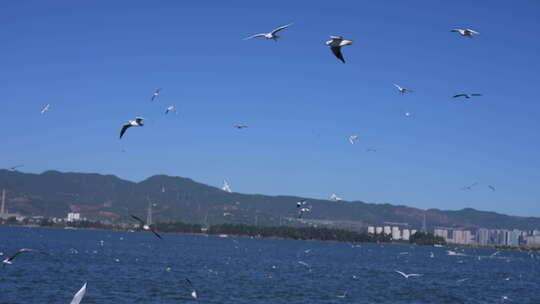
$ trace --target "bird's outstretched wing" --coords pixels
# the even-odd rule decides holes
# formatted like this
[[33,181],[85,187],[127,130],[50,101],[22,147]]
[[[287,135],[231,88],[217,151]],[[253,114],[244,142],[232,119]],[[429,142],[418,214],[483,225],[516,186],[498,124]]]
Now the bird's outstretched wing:
[[157,237],[160,239],[164,239],[151,227],[150,228],[151,232]]
[[266,35],[263,33],[259,34],[256,34],[245,38],[242,40],[248,40],[254,38],[260,37],[264,37]]
[[409,274],[408,277],[418,277],[423,275],[420,274],[416,274],[412,273],[414,274]]
[[400,91],[403,89],[397,84],[392,84]]
[[132,126],[131,124],[125,124],[125,126],[124,124],[121,130],[119,139],[120,138],[121,139],[126,131],[126,130]]
[[456,94],[458,95],[454,95],[453,98],[462,97],[468,96],[465,94]]
[[133,219],[137,220],[141,225],[141,226],[145,225],[145,222],[140,218],[134,215],[130,215]]
[[287,25],[286,25],[278,27],[279,28],[274,29],[271,33],[273,35],[280,31],[285,29],[292,25],[292,23]]
[[396,270],[395,271],[404,277],[407,278],[407,275],[404,273],[400,271]]
[[87,283],[84,283],[84,284],[80,290],[75,294],[70,304],[79,304],[84,296],[86,292],[86,289]]
[[21,249],[17,252],[8,258],[7,260],[10,261],[14,260],[17,256],[21,254],[31,252],[35,250],[29,249],[24,248],[22,249]]
[[157,88],[153,94],[152,93],[151,101],[154,101],[157,96],[159,96],[161,89],[162,88],[158,88],[158,90]]
[[344,63],[345,63],[345,60],[341,52],[341,47],[331,47],[331,49],[333,53],[338,59]]
[[481,96],[483,95],[478,93],[475,93],[471,94],[471,96]]
[[495,187],[491,185],[488,185],[488,188],[492,190],[494,193],[496,191]]
[[465,30],[473,34],[478,34],[480,33],[476,31],[471,29],[467,29]]

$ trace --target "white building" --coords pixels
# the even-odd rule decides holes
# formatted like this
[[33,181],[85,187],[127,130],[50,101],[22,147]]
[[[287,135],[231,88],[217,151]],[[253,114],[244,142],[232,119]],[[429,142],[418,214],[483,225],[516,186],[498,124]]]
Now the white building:
[[382,234],[383,230],[383,227],[376,227],[376,234]]
[[384,234],[391,234],[392,230],[391,232],[391,227],[389,226],[384,226],[383,230]]
[[68,213],[67,218],[67,222],[72,222],[79,221],[80,219],[80,213],[70,213],[72,212]]
[[407,241],[410,239],[411,233],[410,235],[410,230],[408,229],[404,229],[402,232],[402,239],[406,241]]
[[417,233],[417,230],[416,229],[412,229],[410,232],[410,236],[411,236]]
[[401,233],[399,227],[395,226],[393,227],[392,228],[392,239],[395,240],[400,240],[401,238]]
[[368,233],[373,234],[375,234],[375,227],[373,226],[368,226]]

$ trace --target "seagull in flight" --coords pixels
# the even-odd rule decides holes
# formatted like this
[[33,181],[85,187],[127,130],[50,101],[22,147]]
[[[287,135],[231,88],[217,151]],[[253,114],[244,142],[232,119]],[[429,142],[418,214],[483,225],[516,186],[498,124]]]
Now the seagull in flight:
[[198,297],[198,294],[196,290],[195,290],[191,281],[187,278],[186,277],[186,282],[189,287],[192,291],[191,294],[192,298],[196,299],[197,301]]
[[172,106],[167,107],[166,112],[165,110],[165,114],[168,114],[170,112],[175,112],[173,113],[178,114],[177,111],[177,110],[176,106],[170,105]]
[[373,148],[368,148],[367,147],[366,152],[377,152],[377,149]]
[[407,117],[411,117],[412,115],[412,113],[410,112],[406,112],[403,114]]
[[140,218],[136,216],[132,215],[130,215],[131,217],[140,223],[140,224],[139,228],[144,230],[147,231],[151,231],[157,238],[162,239],[164,239],[153,229],[152,225],[147,225],[147,223]]
[[297,208],[301,208],[301,207],[306,205],[307,203],[307,201],[305,200],[300,200],[302,201],[298,201],[297,204]]
[[16,171],[17,168],[24,167],[24,165],[15,165],[17,166],[10,167],[9,170],[12,171]]
[[131,120],[126,124],[123,125],[120,134],[120,140],[128,128],[135,126],[141,127],[144,126],[143,120],[145,119],[141,117],[136,117],[135,120]]
[[351,135],[353,136],[349,136],[348,139],[351,144],[356,144],[354,143],[358,140],[358,136],[356,135]]
[[248,125],[244,124],[237,124],[233,125],[233,127],[240,130],[246,128],[248,128]]
[[79,304],[82,300],[86,292],[87,283],[84,283],[84,284],[80,290],[75,294],[70,304]]
[[226,181],[228,180],[224,180],[223,183],[222,190],[227,192],[229,193],[233,192],[232,191],[230,187],[230,184]]
[[159,89],[156,89],[153,93],[151,97],[151,101],[153,101],[159,96],[162,89],[161,88],[157,88]]
[[306,206],[307,203],[304,199],[303,201],[297,202],[298,214],[298,218],[302,218],[303,214],[311,211],[311,206]]
[[488,188],[494,192],[496,191],[496,188],[493,186],[492,185],[488,185]]
[[403,277],[407,279],[411,277],[417,277],[422,275],[420,274],[406,274],[403,272],[396,270],[396,272],[403,276]]
[[475,182],[467,186],[465,186],[461,189],[463,190],[470,190],[474,187],[478,185],[478,184],[479,183]]
[[281,36],[278,36],[277,33],[291,26],[293,24],[292,23],[287,25],[281,26],[275,29],[268,33],[264,33],[256,34],[245,38],[242,40],[248,40],[253,38],[262,37],[273,40],[277,42],[277,39],[281,38]]
[[35,250],[24,248],[21,249],[11,256],[7,258],[2,261],[3,265],[3,266],[10,265],[12,264],[16,257],[20,255],[21,254],[25,253],[34,252]]
[[470,94],[466,93],[461,93],[463,94],[458,94],[453,96],[453,98],[465,97],[463,98],[468,99],[469,99],[476,96],[482,96],[482,94],[474,93]]
[[403,94],[413,92],[412,90],[402,87],[397,84],[394,84],[394,86],[398,89],[401,94]]
[[334,193],[330,196],[330,200],[336,201],[340,201],[343,199],[340,197],[335,193]]
[[325,42],[326,45],[330,47],[333,53],[338,59],[344,63],[345,63],[345,60],[342,54],[341,49],[343,46],[352,45],[354,41],[345,39],[344,40],[342,36],[330,36],[331,40]]
[[346,291],[341,295],[337,295],[337,298],[346,298],[347,296],[347,291]]
[[452,29],[451,32],[456,32],[460,34],[461,36],[465,36],[471,38],[475,37],[476,35],[480,34],[480,33],[471,29]]
[[41,110],[41,114],[44,114],[49,111],[50,107],[50,104],[46,104]]

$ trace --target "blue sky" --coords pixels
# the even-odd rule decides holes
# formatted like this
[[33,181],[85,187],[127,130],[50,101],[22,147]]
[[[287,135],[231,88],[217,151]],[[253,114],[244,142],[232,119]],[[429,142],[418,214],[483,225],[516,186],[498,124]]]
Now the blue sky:
[[[0,4],[0,36],[2,40],[0,83],[3,92],[0,131],[3,144],[0,154],[0,168],[25,163],[24,173],[50,170],[105,173],[136,181],[155,174],[179,175],[218,187],[226,177],[235,192],[281,194],[326,198],[334,191],[349,200],[410,205],[421,208],[460,209],[466,207],[523,215],[540,216],[540,160],[538,84],[540,80],[540,19],[540,1],[494,1],[474,3],[470,1],[347,1],[335,6],[335,1],[270,1],[142,1],[11,1]],[[355,42],[343,50],[347,63],[341,64],[324,44],[329,35],[342,35]],[[293,22],[278,43],[261,39],[245,41],[241,38]],[[117,139],[122,124],[138,115],[147,118],[144,128],[130,129],[122,140]],[[481,34],[472,40],[449,32],[454,27],[477,29]],[[450,98],[460,92],[477,92],[485,95],[468,101]],[[416,91],[410,95],[400,96],[391,83],[397,83]],[[158,102],[150,103],[149,97],[156,87],[164,88]],[[163,115],[168,105],[177,105],[180,115]],[[247,123],[249,128],[241,131],[231,128],[234,123]],[[479,186],[467,192],[459,188],[477,181]],[[359,135],[357,145],[348,144],[348,135]],[[41,116],[39,112],[44,104],[51,104],[50,112]],[[366,153],[366,147],[379,149],[376,153]],[[497,192],[491,192],[486,185],[495,185]],[[402,114],[407,111],[414,113],[409,119]]]

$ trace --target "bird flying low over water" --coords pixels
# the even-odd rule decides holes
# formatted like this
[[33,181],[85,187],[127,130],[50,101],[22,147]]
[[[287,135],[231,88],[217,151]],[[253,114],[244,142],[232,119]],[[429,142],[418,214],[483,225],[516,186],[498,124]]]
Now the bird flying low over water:
[[44,114],[49,111],[50,107],[50,104],[46,104],[41,110],[41,114]]
[[465,36],[471,38],[475,37],[477,35],[481,33],[475,31],[471,29],[452,29],[451,32],[456,32],[460,34],[461,36]]
[[153,101],[159,96],[162,89],[160,88],[159,88],[155,90],[151,97],[151,101]]
[[84,284],[80,290],[75,294],[70,304],[79,304],[82,300],[86,292],[87,283],[84,283]]
[[278,36],[277,33],[291,26],[293,24],[292,23],[287,25],[281,26],[268,33],[264,33],[256,34],[245,38],[242,40],[248,40],[253,38],[262,37],[273,40],[277,42],[277,39],[281,38],[281,36]]
[[165,112],[165,114],[168,114],[170,112],[175,112],[173,113],[177,114],[177,110],[176,106],[171,106],[167,107],[167,108]]
[[11,256],[7,258],[2,261],[3,265],[4,266],[12,264],[16,257],[20,255],[21,254],[25,253],[34,252],[35,250],[24,248],[21,249]]
[[230,185],[227,180],[224,180],[223,183],[222,190],[227,192],[231,193],[232,191],[230,187]]
[[356,144],[354,143],[358,140],[358,136],[356,135],[351,135],[353,136],[349,136],[348,139],[351,144]]
[[463,94],[458,94],[453,96],[453,98],[465,97],[463,98],[468,99],[469,99],[476,96],[482,96],[482,94],[474,93],[470,94],[462,93]]
[[127,124],[123,125],[120,134],[120,140],[128,128],[135,126],[139,126],[140,127],[144,126],[143,120],[145,119],[141,117],[136,117],[135,120],[130,120]]
[[331,48],[331,50],[336,57],[345,64],[345,60],[342,54],[341,49],[343,46],[352,45],[354,41],[345,39],[344,40],[342,36],[330,36],[331,40],[325,42],[325,44]]
[[133,219],[137,220],[140,224],[139,228],[142,229],[146,231],[151,231],[157,238],[162,239],[163,239],[154,229],[152,226],[153,225],[147,225],[147,223],[140,218],[136,216],[132,215],[130,215]]
[[411,277],[417,277],[422,275],[420,274],[406,274],[403,272],[396,270],[396,272],[403,276],[403,277],[407,279]]
[[189,288],[192,290],[191,293],[192,298],[197,299],[198,299],[198,294],[196,290],[195,290],[191,281],[187,278],[186,277],[186,282]]
[[403,94],[413,92],[412,90],[402,87],[397,84],[394,84],[394,86],[398,89],[401,94]]
[[337,201],[338,201],[342,200],[341,196],[340,198],[336,193],[334,193],[330,196],[330,200]]

